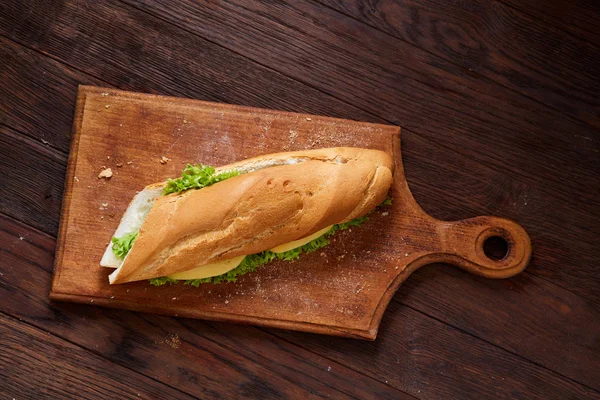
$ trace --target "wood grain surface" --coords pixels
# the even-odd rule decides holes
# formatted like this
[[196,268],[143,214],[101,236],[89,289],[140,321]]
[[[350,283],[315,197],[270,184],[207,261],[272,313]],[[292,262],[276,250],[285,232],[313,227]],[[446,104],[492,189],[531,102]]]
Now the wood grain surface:
[[[509,5],[499,2],[475,1],[466,2],[435,0],[396,1],[386,0],[373,3],[366,1],[347,2],[336,0],[324,0],[323,3],[371,26],[438,56],[471,72],[475,72],[533,99],[589,124],[599,127],[597,96],[600,89],[600,82],[595,76],[595,72],[588,67],[590,63],[597,62],[600,52],[599,42],[581,40],[560,30],[540,31],[538,24],[545,24],[534,17],[517,11]],[[476,20],[472,18],[474,12],[479,16]],[[485,43],[484,38],[494,38]],[[550,7],[544,7],[546,12]]]
[[[5,382],[11,382],[11,386],[3,385],[2,392],[8,399],[12,397],[70,399],[74,398],[123,399],[154,398],[166,396],[193,399],[175,389],[167,388],[148,377],[138,374],[133,374],[124,367],[116,366],[98,356],[91,356],[86,350],[0,313],[0,334],[2,338],[3,350],[0,358],[2,365],[13,365],[17,368],[3,369],[0,373]],[[31,374],[32,369],[39,370],[40,374]]]
[[[34,326],[49,337],[77,345],[86,359],[71,373],[85,383],[85,367],[110,366],[125,383],[147,376],[173,398],[296,398],[300,397],[359,398],[599,398],[600,314],[598,174],[600,168],[597,89],[599,13],[595,2],[584,0],[545,2],[528,1],[374,2],[269,2],[169,3],[158,1],[101,2],[58,0],[24,2],[9,0],[0,4],[0,123],[1,127],[0,168],[2,231],[0,238],[0,310],[15,321],[10,330]],[[402,126],[402,152],[407,181],[418,203],[433,217],[452,221],[489,213],[521,222],[530,235],[535,253],[530,265],[521,275],[505,280],[488,280],[441,264],[424,267],[412,275],[390,302],[376,342],[159,316],[73,304],[47,302],[76,94],[79,83]],[[59,393],[29,391],[49,384],[44,371],[33,367],[43,356],[29,351],[32,356],[20,364],[13,358],[1,358],[0,398],[57,398]],[[26,369],[31,378],[26,389],[16,372]],[[98,398],[100,394],[81,391],[81,398]],[[176,334],[185,345],[176,349]]]

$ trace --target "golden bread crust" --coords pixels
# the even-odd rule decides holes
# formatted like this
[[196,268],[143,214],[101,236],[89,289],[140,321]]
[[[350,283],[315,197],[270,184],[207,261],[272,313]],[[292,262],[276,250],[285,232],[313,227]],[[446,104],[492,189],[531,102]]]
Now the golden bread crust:
[[201,265],[241,255],[254,254],[305,237],[330,225],[347,221],[366,214],[385,199],[392,182],[393,161],[390,155],[382,151],[356,148],[332,148],[265,155],[218,168],[219,171],[238,169],[246,173],[200,190],[193,190],[157,198],[141,229],[132,249],[121,266],[111,277],[112,284],[154,278],[188,270]]

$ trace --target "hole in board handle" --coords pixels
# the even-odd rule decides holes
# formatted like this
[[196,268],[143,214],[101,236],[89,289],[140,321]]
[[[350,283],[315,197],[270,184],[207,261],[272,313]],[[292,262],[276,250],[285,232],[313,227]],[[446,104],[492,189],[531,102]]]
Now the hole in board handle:
[[495,235],[489,237],[484,241],[483,246],[483,250],[485,255],[490,259],[494,261],[500,261],[508,255],[510,248],[508,241],[504,238],[500,236]]

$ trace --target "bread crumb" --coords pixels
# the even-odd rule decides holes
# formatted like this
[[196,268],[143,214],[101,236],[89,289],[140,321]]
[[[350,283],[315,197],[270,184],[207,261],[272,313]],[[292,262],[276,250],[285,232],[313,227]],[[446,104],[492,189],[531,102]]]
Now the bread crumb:
[[79,180],[75,175],[74,180],[78,182],[79,182]]
[[109,106],[108,104],[104,106],[106,107],[104,108],[109,109],[110,105]]
[[100,96],[107,96],[110,94],[106,92],[104,92],[100,94],[102,95]]
[[290,143],[293,143],[298,136],[298,131],[294,130],[290,130],[289,133],[290,133],[289,136]]
[[382,216],[386,216],[389,215],[389,212],[382,212],[381,214]]
[[126,164],[129,165],[133,164],[133,161],[127,161]]
[[112,158],[110,156],[106,156],[107,160],[110,160]]
[[172,160],[164,156],[161,156],[160,162],[161,164],[165,164],[170,161]]
[[181,341],[178,335],[179,334],[169,334],[167,338],[166,342],[170,347],[174,349],[178,349],[180,347]]
[[106,168],[101,171],[98,176],[98,179],[104,178],[109,179],[111,178],[113,174],[111,168]]
[[116,166],[118,167],[122,167],[123,165],[123,163],[117,163]]
[[104,218],[104,216],[100,216],[100,219],[103,220]]
[[307,121],[311,121],[313,119],[308,117],[306,119]]
[[225,304],[229,304],[229,300],[225,300]]
[[106,207],[110,204],[108,203],[102,203],[100,204],[104,207]]

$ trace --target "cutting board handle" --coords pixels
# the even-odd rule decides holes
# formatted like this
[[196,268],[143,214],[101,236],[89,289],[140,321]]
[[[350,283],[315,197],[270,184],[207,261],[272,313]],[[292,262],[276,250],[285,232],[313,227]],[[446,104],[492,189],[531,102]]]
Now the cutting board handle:
[[[440,241],[440,251],[435,258],[439,261],[456,265],[469,272],[489,278],[507,278],[517,274],[524,270],[531,257],[531,244],[529,236],[521,226],[510,220],[502,218],[487,216],[483,216],[457,221],[438,221],[437,230]],[[495,257],[488,249],[488,245],[494,242],[500,247],[504,246],[505,254],[500,254]]]

